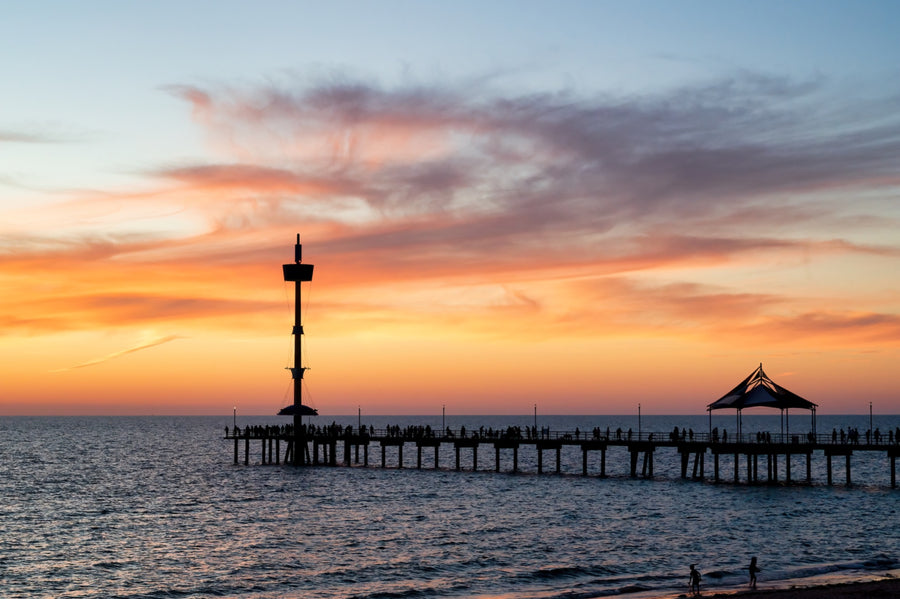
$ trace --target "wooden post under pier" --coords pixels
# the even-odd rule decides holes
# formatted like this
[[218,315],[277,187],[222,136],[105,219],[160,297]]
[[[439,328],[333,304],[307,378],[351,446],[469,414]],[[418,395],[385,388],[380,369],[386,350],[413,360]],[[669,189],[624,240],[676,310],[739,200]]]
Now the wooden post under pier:
[[645,441],[627,442],[627,447],[630,454],[630,474],[633,478],[637,476],[637,463],[642,452],[643,454],[642,477],[653,477],[653,456],[656,446],[654,442]]
[[547,439],[541,439],[535,441],[537,451],[538,463],[538,475],[543,472],[543,450],[556,449],[556,472],[558,475],[561,471],[561,453],[562,441],[558,439],[553,440]]
[[584,477],[588,475],[588,452],[599,450],[601,453],[601,470],[600,477],[606,477],[605,469],[606,453],[608,443],[606,439],[592,439],[581,443],[581,447],[583,455],[582,464],[582,469]]
[[500,472],[500,453],[501,449],[513,449],[513,464],[512,473],[518,473],[518,452],[520,441],[516,439],[504,439],[492,441],[495,449],[495,472]]
[[900,453],[900,448],[894,447],[888,450],[888,457],[890,461],[890,470],[891,488],[897,488],[896,475],[896,459]]

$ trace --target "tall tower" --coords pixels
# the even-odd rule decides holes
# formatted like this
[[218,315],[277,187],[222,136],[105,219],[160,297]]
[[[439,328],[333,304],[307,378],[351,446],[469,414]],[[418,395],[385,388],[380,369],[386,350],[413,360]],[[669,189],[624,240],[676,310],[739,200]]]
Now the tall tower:
[[283,410],[282,413],[291,413],[293,417],[293,465],[305,465],[306,459],[306,439],[302,429],[302,415],[316,415],[315,410],[302,404],[302,385],[305,368],[302,363],[302,343],[303,329],[302,322],[301,283],[311,281],[314,267],[310,264],[302,264],[302,247],[300,243],[300,235],[297,233],[297,241],[295,245],[295,263],[283,265],[284,280],[295,282],[295,322],[292,332],[294,339],[294,365],[291,369],[293,384],[293,404],[290,410]]

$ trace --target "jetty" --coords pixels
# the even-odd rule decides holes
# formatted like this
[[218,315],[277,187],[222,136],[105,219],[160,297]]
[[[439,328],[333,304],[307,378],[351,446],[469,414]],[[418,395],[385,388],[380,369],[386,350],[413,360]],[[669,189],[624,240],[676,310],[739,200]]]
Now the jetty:
[[[608,451],[618,459],[628,459],[630,477],[654,477],[654,457],[658,451],[675,451],[680,458],[680,478],[719,483],[777,484],[812,483],[812,461],[815,454],[823,454],[826,460],[827,484],[834,484],[836,468],[848,486],[852,485],[852,455],[862,452],[883,453],[890,468],[891,488],[897,488],[896,462],[900,452],[900,440],[894,432],[876,441],[873,434],[866,440],[852,439],[853,435],[816,434],[796,435],[763,433],[736,435],[723,439],[706,432],[687,435],[673,432],[593,431],[557,431],[516,427],[490,432],[415,427],[376,429],[370,427],[330,426],[325,428],[309,427],[299,436],[307,443],[303,453],[312,458],[304,462],[309,466],[388,467],[388,451],[394,468],[411,467],[404,458],[405,448],[415,449],[415,468],[440,468],[441,446],[451,448],[456,461],[443,467],[448,469],[476,471],[479,465],[479,451],[493,451],[495,472],[501,472],[501,455],[512,454],[505,461],[508,472],[519,473],[519,450],[536,453],[537,474],[552,473],[561,474],[562,452],[581,452],[582,475],[607,477]],[[234,464],[252,464],[271,465],[294,463],[296,437],[290,426],[249,426],[227,430],[225,438],[233,442]],[[589,472],[590,452],[599,452],[599,471]],[[728,456],[733,467],[726,474],[720,466],[721,456]],[[380,454],[380,459],[372,460],[373,451]],[[545,456],[549,451],[550,463],[545,464]]]
[[[416,450],[415,468],[440,468],[441,447],[453,450],[455,471],[462,470],[470,455],[472,472],[479,469],[479,451],[494,451],[494,471],[501,472],[501,455],[511,454],[511,473],[519,472],[519,449],[536,453],[537,474],[545,474],[545,455],[550,454],[549,471],[561,474],[562,452],[581,452],[582,475],[607,477],[607,451],[617,459],[628,458],[630,477],[653,478],[655,455],[659,451],[677,452],[681,478],[702,481],[759,484],[812,483],[813,454],[822,453],[826,460],[827,485],[834,484],[833,468],[842,469],[846,486],[853,484],[851,457],[860,452],[883,453],[890,468],[891,488],[897,488],[896,462],[900,452],[900,427],[883,435],[877,428],[861,435],[855,430],[817,434],[816,429],[816,404],[778,385],[764,373],[762,364],[730,391],[706,407],[711,419],[708,433],[675,428],[667,433],[595,428],[591,431],[555,431],[545,428],[513,426],[502,430],[483,428],[412,426],[377,429],[370,426],[316,426],[302,418],[318,416],[318,411],[302,402],[302,385],[306,369],[302,361],[301,283],[312,281],[314,265],[302,263],[302,248],[298,233],[293,263],[283,265],[284,281],[295,283],[294,363],[290,368],[293,384],[293,402],[280,410],[279,415],[293,416],[292,424],[225,428],[225,439],[233,443],[233,464],[250,465],[253,452],[253,464],[308,466],[370,466],[370,449],[380,449],[380,467],[388,468],[388,450],[396,454],[395,467],[405,468],[404,450],[408,445]],[[781,410],[782,427],[779,433],[743,433],[741,411],[750,408],[767,408]],[[737,418],[737,433],[730,436],[712,427],[712,410],[735,409]],[[809,410],[812,418],[809,434],[790,434],[789,409]],[[599,472],[589,472],[589,454],[599,452]],[[724,455],[734,471],[726,473],[720,466]],[[707,458],[712,460],[708,475]]]

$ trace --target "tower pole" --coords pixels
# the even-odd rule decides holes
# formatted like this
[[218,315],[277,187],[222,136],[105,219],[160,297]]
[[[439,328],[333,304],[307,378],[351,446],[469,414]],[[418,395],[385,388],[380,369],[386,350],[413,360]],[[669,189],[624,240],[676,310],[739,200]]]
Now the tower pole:
[[295,322],[292,332],[294,339],[294,365],[291,369],[293,382],[293,442],[294,446],[293,459],[294,465],[306,465],[306,436],[302,426],[303,407],[302,402],[302,385],[305,368],[302,362],[302,340],[303,332],[302,319],[301,282],[312,281],[313,265],[307,264],[302,264],[302,247],[298,233],[295,248],[295,260],[293,264],[283,264],[284,281],[295,281]]
[[[302,341],[303,331],[302,322],[301,281],[295,281],[295,324],[293,328],[294,344],[294,365],[292,373],[293,383],[293,401],[294,409],[293,422],[295,451],[294,456],[294,465],[305,465],[305,457],[306,441],[302,426],[302,387],[304,371],[302,359]],[[298,233],[295,254],[300,251],[299,235]],[[299,259],[295,262],[299,265]]]

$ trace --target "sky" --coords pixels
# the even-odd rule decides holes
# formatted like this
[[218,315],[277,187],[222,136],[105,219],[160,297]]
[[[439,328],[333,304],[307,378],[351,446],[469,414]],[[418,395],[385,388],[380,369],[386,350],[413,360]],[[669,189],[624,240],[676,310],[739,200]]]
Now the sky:
[[0,414],[272,414],[291,402],[293,284],[284,282],[280,265],[291,262],[296,234],[301,234],[304,262],[315,265],[313,281],[303,285],[304,400],[325,415],[358,414],[634,414],[699,414],[761,364],[777,383],[818,404],[822,414],[900,413],[900,51],[898,2],[534,1],[448,2],[86,2],[4,3],[0,39]]

